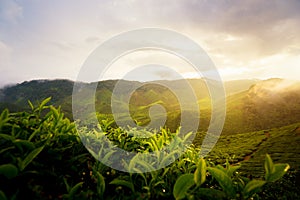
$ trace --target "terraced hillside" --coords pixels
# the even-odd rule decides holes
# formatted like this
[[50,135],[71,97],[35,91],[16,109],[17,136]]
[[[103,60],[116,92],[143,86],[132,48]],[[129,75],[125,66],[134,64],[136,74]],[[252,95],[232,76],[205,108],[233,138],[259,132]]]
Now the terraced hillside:
[[267,134],[271,135],[267,140],[260,144],[259,148],[251,154],[251,159],[243,161],[243,166],[242,169],[247,173],[248,169],[255,174],[259,174],[262,169],[262,161],[266,153],[270,154],[274,161],[275,162],[282,162],[280,163],[288,162],[292,169],[300,170],[300,130],[299,132],[300,123],[280,128],[271,129]]
[[[255,176],[260,176],[264,173],[263,164],[264,158],[267,152],[273,158],[274,162],[281,163],[290,163],[291,169],[299,171],[300,169],[300,123],[296,123],[288,126],[261,131],[231,135],[222,135],[213,149],[209,154],[208,158],[215,160],[219,163],[223,163],[227,158],[232,164],[242,163],[241,171],[246,174],[251,174]],[[201,139],[195,142],[196,145],[201,143]]]

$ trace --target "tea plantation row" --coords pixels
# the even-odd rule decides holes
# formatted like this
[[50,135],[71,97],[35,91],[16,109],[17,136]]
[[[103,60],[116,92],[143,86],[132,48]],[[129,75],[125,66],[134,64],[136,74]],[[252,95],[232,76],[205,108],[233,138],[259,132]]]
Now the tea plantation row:
[[[248,175],[239,172],[241,165],[235,163],[250,151],[260,151],[249,148],[258,145],[265,136],[261,133],[249,145],[245,142],[238,148],[227,151],[221,144],[226,144],[227,148],[231,145],[235,146],[238,136],[234,136],[226,138],[221,137],[219,147],[211,153],[209,157],[204,159],[199,157],[199,149],[192,145],[180,156],[180,148],[186,139],[178,137],[178,132],[172,133],[165,129],[161,129],[158,133],[146,140],[138,139],[129,135],[129,131],[109,126],[110,122],[102,119],[100,129],[104,132],[96,132],[86,133],[89,145],[98,147],[97,151],[89,149],[89,151],[84,147],[74,124],[67,119],[59,109],[47,105],[49,98],[36,107],[30,103],[32,112],[9,113],[6,109],[0,116],[0,199],[21,199],[25,198],[36,199],[159,199],[163,198],[172,199],[223,199],[274,198],[272,195],[274,183],[283,182],[278,187],[283,186],[290,181],[289,177],[294,175],[287,172],[290,166],[286,164],[274,164],[270,156],[264,155],[261,172],[265,174],[255,180]],[[116,157],[115,152],[104,152],[107,150],[98,139],[104,136],[108,137],[116,145],[127,151],[139,152],[136,157],[143,158],[139,156],[146,152],[156,152],[172,141],[177,141],[171,152],[163,154],[160,160],[154,160],[150,165],[148,160],[138,159],[132,159],[129,163]],[[102,153],[105,154],[108,161],[119,159],[120,164],[136,172],[143,167],[147,173],[130,173],[118,171],[104,165],[95,159],[91,154],[98,155]],[[158,166],[169,159],[175,161],[166,167],[156,170],[152,166]],[[299,193],[295,192],[284,194],[280,194],[282,198],[297,198]],[[221,155],[218,150],[229,155],[229,157]],[[238,138],[246,140],[249,136]],[[237,160],[232,155],[237,154]],[[271,156],[276,155],[271,151]],[[243,152],[238,155],[239,150]]]

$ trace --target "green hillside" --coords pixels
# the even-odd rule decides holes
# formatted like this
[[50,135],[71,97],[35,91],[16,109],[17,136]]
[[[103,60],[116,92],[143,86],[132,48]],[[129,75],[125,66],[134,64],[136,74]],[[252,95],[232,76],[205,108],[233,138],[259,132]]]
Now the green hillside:
[[[190,79],[188,80],[160,81],[141,83],[141,82],[121,80],[112,80],[102,81],[98,83],[95,102],[79,102],[84,106],[95,106],[97,112],[108,115],[112,113],[111,106],[112,99],[118,105],[117,114],[123,116],[121,120],[125,123],[133,120],[142,125],[146,125],[150,122],[149,113],[150,107],[155,104],[159,104],[165,108],[168,117],[166,125],[174,131],[180,126],[181,111],[185,112],[189,116],[195,116],[188,120],[191,124],[198,123],[200,118],[199,131],[206,131],[210,122],[211,114],[211,103],[208,89],[204,79]],[[226,119],[223,131],[223,134],[234,134],[268,129],[287,125],[298,122],[300,118],[300,84],[280,79],[270,79],[265,81],[251,80],[241,80],[225,82],[225,89],[227,94]],[[56,106],[61,106],[62,110],[68,117],[72,119],[72,100],[73,82],[66,80],[37,80],[19,84],[1,89],[0,94],[0,109],[7,108],[12,111],[18,111],[27,109],[27,100],[37,104],[47,97],[52,96],[51,103]],[[200,116],[192,114],[198,109],[193,105],[189,103],[193,98],[186,88],[186,82],[191,85],[196,96],[197,103],[200,108]],[[135,88],[137,88],[131,95],[128,102],[125,101],[125,96]],[[120,88],[112,98],[112,93],[117,83]],[[180,96],[184,103],[182,108],[176,95]],[[162,115],[156,115],[154,120],[158,120],[165,117]],[[130,116],[124,115],[129,106]],[[89,87],[89,83],[82,83],[85,87]],[[82,97],[86,97],[83,92]]]
[[[268,130],[264,130],[246,133],[231,135],[222,135],[213,149],[209,154],[209,158],[213,159],[217,158],[217,162],[224,163],[226,159],[233,163],[242,163],[242,171],[248,174],[253,174],[260,175],[263,171],[263,161],[266,153],[270,154],[274,161],[282,163],[288,162],[293,169],[300,170],[300,123],[297,123],[279,128],[275,128]],[[201,145],[202,141],[200,136],[194,141],[195,145]]]

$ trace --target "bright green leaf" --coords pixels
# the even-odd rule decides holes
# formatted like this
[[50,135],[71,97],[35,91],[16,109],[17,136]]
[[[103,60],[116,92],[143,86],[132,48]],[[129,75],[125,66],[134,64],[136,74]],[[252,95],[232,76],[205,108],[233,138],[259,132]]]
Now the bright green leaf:
[[246,199],[250,197],[255,193],[259,191],[260,188],[261,190],[261,187],[267,182],[265,181],[259,180],[255,180],[255,179],[247,183],[243,191],[244,198]]
[[29,100],[28,99],[28,103],[32,111],[34,110],[34,107],[31,101]]
[[174,196],[176,200],[181,199],[182,199],[186,196],[186,192],[194,185],[194,180],[193,182],[194,175],[192,174],[182,174],[176,181],[173,190],[173,196]]
[[9,118],[9,113],[8,109],[4,109],[1,114],[0,117],[2,123],[4,120],[8,120]]
[[44,100],[42,102],[39,106],[39,108],[40,112],[51,99],[51,97],[49,97]]
[[219,164],[216,166],[215,167],[225,173],[227,173],[226,167],[225,169],[222,165]]
[[226,172],[229,177],[232,177],[235,172],[242,166],[240,165],[236,166],[229,166]]
[[30,136],[28,139],[29,143],[37,133],[40,132],[40,127],[34,131]]
[[268,155],[270,154],[266,154],[265,162],[264,165],[266,173],[265,178],[267,180],[271,173],[272,174],[274,170],[273,162],[270,156]]
[[289,164],[276,164],[272,167],[274,167],[273,173],[269,174],[266,178],[266,181],[270,182],[274,182],[278,180],[283,177],[290,167]]
[[179,151],[174,151],[168,154],[168,155],[163,157],[162,161],[160,163],[160,168],[161,168],[167,165],[168,164],[172,163],[174,162],[176,157],[175,155],[179,153]]
[[202,158],[198,161],[197,168],[194,174],[194,181],[197,185],[198,186],[199,186],[205,182],[206,178],[206,169],[207,169],[205,160]]
[[223,171],[217,168],[209,167],[207,169],[211,174],[218,182],[226,194],[231,197],[235,197],[235,192],[234,187],[232,181],[228,175]]
[[56,121],[57,119],[58,121],[59,116],[59,112],[55,107],[51,106],[50,107],[51,111]]

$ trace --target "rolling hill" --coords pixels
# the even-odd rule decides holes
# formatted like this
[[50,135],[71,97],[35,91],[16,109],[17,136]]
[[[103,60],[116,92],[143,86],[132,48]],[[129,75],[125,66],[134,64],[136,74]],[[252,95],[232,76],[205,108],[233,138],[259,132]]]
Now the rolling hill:
[[[227,114],[223,134],[235,134],[279,127],[299,122],[300,116],[300,84],[280,79],[269,79],[264,81],[254,80],[239,80],[227,82],[224,84],[227,97]],[[140,123],[145,125],[150,122],[149,113],[149,108],[155,104],[159,104],[165,108],[168,118],[166,124],[172,129],[176,129],[179,125],[181,115],[180,106],[176,95],[178,95],[187,102],[192,98],[186,89],[185,80],[162,81],[149,82],[143,83],[135,81],[117,80],[107,80],[98,82],[96,93],[95,107],[98,112],[108,115],[111,113],[111,99],[113,91],[114,95],[113,100],[118,106],[120,114],[127,109],[128,93],[136,88],[129,98],[129,109],[131,117],[124,117],[123,121],[134,119]],[[12,111],[20,111],[29,108],[27,99],[36,104],[51,95],[51,104],[58,106],[60,105],[67,117],[72,118],[72,94],[74,82],[67,80],[35,80],[3,88],[0,91],[0,111],[7,107]],[[200,108],[200,116],[189,119],[192,124],[195,121],[200,122],[199,131],[206,131],[210,120],[211,109],[209,92],[204,79],[189,79],[188,82],[196,92],[197,103]],[[195,107],[188,103],[184,107],[183,111],[192,116],[195,111]],[[84,105],[90,106],[95,102],[80,102]],[[118,91],[114,91],[116,83],[121,86]],[[82,83],[85,87],[89,88],[89,83]],[[156,115],[157,119],[165,116]]]

